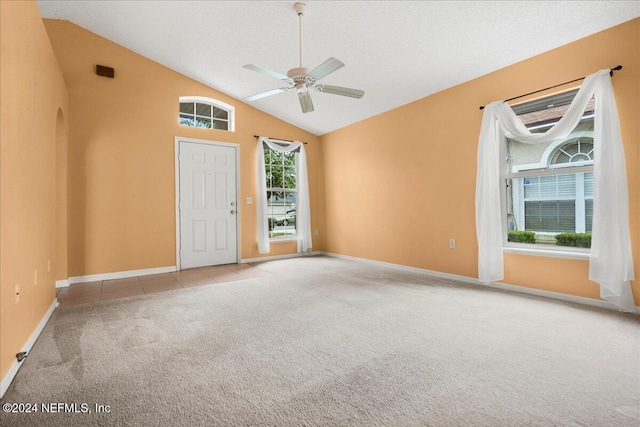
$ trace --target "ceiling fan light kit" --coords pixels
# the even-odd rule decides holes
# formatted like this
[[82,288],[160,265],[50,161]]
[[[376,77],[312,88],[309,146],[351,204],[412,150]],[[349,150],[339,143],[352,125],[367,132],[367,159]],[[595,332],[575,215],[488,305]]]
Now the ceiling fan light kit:
[[244,65],[244,68],[264,74],[278,79],[288,84],[289,86],[271,90],[253,95],[244,99],[247,101],[253,101],[287,91],[295,88],[297,92],[302,112],[306,113],[314,111],[309,89],[314,89],[319,92],[359,99],[364,95],[364,91],[360,90],[323,84],[318,84],[317,81],[343,67],[345,64],[335,58],[331,57],[315,68],[311,71],[302,65],[302,17],[306,11],[306,4],[298,2],[294,4],[294,9],[299,18],[299,52],[300,60],[299,67],[293,68],[288,71],[286,76],[280,73],[251,64]]

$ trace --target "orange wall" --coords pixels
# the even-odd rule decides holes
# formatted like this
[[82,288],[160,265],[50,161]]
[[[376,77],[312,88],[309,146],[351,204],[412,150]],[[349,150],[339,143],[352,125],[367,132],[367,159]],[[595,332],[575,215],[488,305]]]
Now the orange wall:
[[[327,251],[331,252],[477,278],[477,249],[474,204],[477,146],[482,114],[478,107],[492,101],[526,93],[620,64],[624,67],[613,79],[625,150],[630,194],[630,224],[635,267],[640,274],[640,161],[640,124],[640,19],[636,19],[385,113],[322,136],[325,171]],[[588,279],[588,261],[505,254],[505,283],[599,299],[599,287]],[[640,305],[640,279],[632,284],[637,306]],[[449,238],[456,238],[457,249],[448,249]]]
[[[27,342],[55,299],[55,272],[57,261],[57,247],[64,247],[63,242],[56,242],[56,223],[59,215],[64,215],[64,194],[58,194],[60,201],[56,202],[57,149],[64,153],[66,142],[67,97],[65,85],[35,2],[11,2],[1,1],[0,6],[0,92],[0,138],[1,142],[0,161],[0,359],[0,379],[4,377],[15,360],[15,356]],[[20,283],[20,302],[14,305],[14,286]],[[36,286],[34,270],[39,272]]]
[[[69,277],[176,265],[175,218],[175,179],[174,136],[180,136],[240,144],[241,255],[243,259],[258,257],[256,234],[256,204],[244,204],[246,196],[256,198],[256,134],[307,141],[312,220],[312,228],[324,229],[322,153],[319,138],[264,113],[171,70],[67,21],[43,20],[69,89],[69,186],[68,273]],[[178,105],[180,96],[206,96],[231,104],[236,108],[236,132],[184,127],[178,124]],[[271,245],[271,255],[295,253],[295,243],[280,243]],[[95,74],[95,64],[115,67],[115,79],[100,77]],[[314,251],[323,249],[322,231],[320,236],[314,236]]]
[[[0,139],[0,374],[3,378],[55,298],[54,280],[73,276],[175,265],[174,162],[174,136],[181,136],[240,144],[241,201],[255,195],[255,134],[307,141],[313,229],[320,228],[320,236],[314,236],[314,249],[473,277],[477,276],[474,206],[476,151],[481,115],[477,106],[620,64],[625,67],[613,80],[620,116],[628,170],[632,243],[636,268],[640,265],[640,167],[640,121],[640,18],[318,138],[164,67],[70,23],[46,19],[44,26],[35,1],[0,2]],[[505,259],[505,283],[598,299],[598,286],[588,281],[588,264],[584,261],[506,254]],[[213,97],[236,107],[236,133],[190,128],[177,125],[178,97],[192,95]],[[258,257],[255,234],[256,206],[241,204],[242,258]],[[115,67],[116,79],[97,78],[93,70],[97,63]],[[272,255],[295,252],[294,243],[272,245]],[[20,302],[14,305],[14,285],[20,282]],[[640,299],[640,280],[632,284],[637,303]],[[457,239],[457,249],[448,249],[448,238]]]

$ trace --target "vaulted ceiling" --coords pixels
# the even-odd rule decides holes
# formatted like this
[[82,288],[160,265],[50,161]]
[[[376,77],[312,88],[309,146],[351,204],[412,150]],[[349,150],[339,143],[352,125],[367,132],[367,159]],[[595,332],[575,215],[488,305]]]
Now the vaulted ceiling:
[[[333,56],[345,63],[344,67],[322,79],[322,83],[365,90],[365,96],[360,100],[324,93],[312,92],[315,111],[303,115],[294,89],[249,103],[259,109],[317,135],[321,135],[424,97],[640,16],[640,1],[306,1],[307,10],[302,19],[303,39],[303,65],[311,69]],[[289,69],[299,66],[299,19],[293,8],[294,1],[68,1],[39,0],[38,4],[43,17],[67,20],[239,100],[257,93],[286,86],[275,78],[243,68],[244,64],[252,64],[286,74]]]

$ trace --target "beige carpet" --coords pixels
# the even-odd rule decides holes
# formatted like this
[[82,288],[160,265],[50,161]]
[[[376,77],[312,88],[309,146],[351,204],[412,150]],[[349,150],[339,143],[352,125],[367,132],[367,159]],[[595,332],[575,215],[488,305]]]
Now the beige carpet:
[[[257,266],[274,274],[268,277],[68,307],[57,308],[1,403],[75,403],[79,412],[86,403],[93,413],[0,414],[1,426],[148,425],[161,426],[238,425],[537,426],[640,426],[640,317],[474,286],[431,277],[327,257],[308,257],[262,263]],[[95,404],[109,405],[110,413],[95,413]]]

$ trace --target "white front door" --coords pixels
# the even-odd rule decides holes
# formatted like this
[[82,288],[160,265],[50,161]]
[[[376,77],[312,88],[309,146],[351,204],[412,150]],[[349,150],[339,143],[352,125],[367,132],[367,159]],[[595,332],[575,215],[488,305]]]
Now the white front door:
[[237,263],[237,193],[236,148],[232,146],[217,145],[184,141],[179,141],[179,230],[180,238],[179,256],[181,269],[232,263]]

